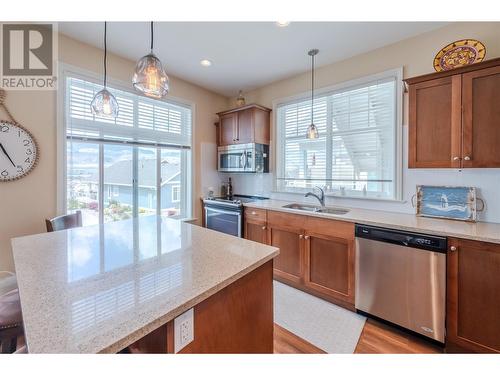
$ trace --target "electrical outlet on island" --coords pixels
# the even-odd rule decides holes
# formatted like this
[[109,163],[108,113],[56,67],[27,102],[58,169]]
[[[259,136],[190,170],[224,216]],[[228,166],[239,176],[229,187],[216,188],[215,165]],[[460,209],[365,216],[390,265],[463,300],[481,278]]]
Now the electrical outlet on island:
[[177,353],[194,340],[194,310],[192,307],[191,309],[182,314],[174,319],[174,352]]

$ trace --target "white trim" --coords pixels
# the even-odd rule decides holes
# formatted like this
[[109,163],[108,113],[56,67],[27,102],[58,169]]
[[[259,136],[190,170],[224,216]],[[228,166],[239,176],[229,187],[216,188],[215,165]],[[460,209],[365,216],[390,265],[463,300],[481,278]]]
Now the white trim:
[[[58,88],[56,108],[57,113],[56,118],[56,134],[57,138],[56,142],[57,148],[56,161],[57,169],[56,206],[58,215],[66,213],[66,206],[67,202],[66,195],[66,182],[67,173],[66,169],[67,155],[66,149],[67,145],[66,134],[66,105],[68,92],[66,88],[66,81],[68,76],[83,79],[94,83],[101,84],[102,80],[102,75],[96,73],[70,64],[60,62],[58,65]],[[190,143],[191,147],[190,151],[191,157],[188,163],[191,184],[194,185],[195,176],[193,163],[195,159],[195,149],[194,145],[195,133],[194,121],[196,114],[196,106],[194,102],[189,100],[169,95],[167,99],[157,99],[164,102],[190,108],[191,114],[191,128]],[[133,89],[132,85],[108,76],[108,86],[112,88],[130,93],[134,95],[141,96]],[[191,192],[191,197],[190,202],[186,202],[186,217],[191,217],[193,210],[195,198]],[[186,173],[185,182],[186,187],[185,197],[189,196],[190,187],[187,181],[188,177]],[[102,191],[99,197],[103,198]]]
[[[403,141],[402,136],[403,114],[403,67],[399,67],[370,75],[315,89],[315,97],[332,94],[368,84],[368,83],[392,77],[396,77],[395,130],[395,155],[394,176],[395,180],[394,189],[394,198],[381,198],[365,196],[362,197],[347,195],[346,196],[334,193],[328,193],[327,196],[350,199],[359,199],[393,201],[402,201],[403,193]],[[277,177],[281,176],[283,164],[279,162],[283,154],[284,138],[280,132],[284,129],[278,129],[279,123],[278,119],[279,113],[279,107],[301,101],[310,98],[310,91],[308,91],[282,98],[277,98],[272,101],[273,117],[274,127],[273,125],[272,133],[276,150],[274,159],[275,173],[273,180],[273,192],[287,194],[304,194],[301,193],[279,190]]]

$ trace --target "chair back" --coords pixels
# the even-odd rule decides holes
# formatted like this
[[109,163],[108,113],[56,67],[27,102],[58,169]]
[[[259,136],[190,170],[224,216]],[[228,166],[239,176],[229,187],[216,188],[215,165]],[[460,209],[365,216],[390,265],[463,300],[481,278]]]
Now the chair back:
[[51,232],[56,231],[68,229],[82,226],[82,218],[81,211],[77,211],[73,214],[69,214],[56,217],[52,219],[46,219],[47,232]]

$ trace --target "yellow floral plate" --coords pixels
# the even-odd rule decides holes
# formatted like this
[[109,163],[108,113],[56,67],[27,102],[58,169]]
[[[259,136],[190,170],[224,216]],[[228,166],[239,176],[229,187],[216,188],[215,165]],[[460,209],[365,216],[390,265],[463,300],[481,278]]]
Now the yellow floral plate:
[[486,50],[484,44],[477,40],[471,39],[463,39],[449,44],[440,50],[434,58],[434,69],[439,72],[448,70],[480,62],[485,58]]

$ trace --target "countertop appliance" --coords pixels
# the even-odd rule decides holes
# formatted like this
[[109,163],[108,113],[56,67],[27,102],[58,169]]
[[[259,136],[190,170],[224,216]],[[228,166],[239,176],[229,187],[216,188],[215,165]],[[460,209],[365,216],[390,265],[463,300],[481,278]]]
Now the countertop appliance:
[[218,147],[218,171],[223,172],[265,173],[269,173],[269,146],[263,144],[249,143],[247,144],[238,144]]
[[230,198],[224,197],[215,197],[203,199],[204,207],[204,211],[205,227],[211,229],[240,237],[243,237],[243,204],[249,202],[261,199],[267,199],[269,198],[244,195],[234,195]]
[[357,310],[393,323],[444,344],[445,336],[446,261],[447,241],[446,237],[441,237],[356,224],[355,228],[356,240],[356,255],[355,306]]

